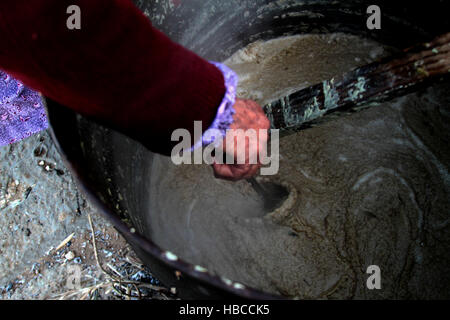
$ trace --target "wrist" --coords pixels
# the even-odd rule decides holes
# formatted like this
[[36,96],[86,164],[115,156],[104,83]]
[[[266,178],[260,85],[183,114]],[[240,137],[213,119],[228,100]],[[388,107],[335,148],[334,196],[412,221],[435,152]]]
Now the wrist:
[[[238,77],[236,73],[224,64],[212,61],[209,62],[216,66],[223,74],[226,90],[223,98],[217,110],[216,116],[209,128],[203,134],[201,141],[196,142],[192,148],[193,150],[199,147],[208,145],[215,142],[220,138],[224,138],[226,135],[226,131],[229,129],[233,122],[233,116],[235,113],[234,107],[236,100],[236,91],[238,83]],[[207,134],[212,131],[217,134]],[[217,136],[218,132],[222,137]]]

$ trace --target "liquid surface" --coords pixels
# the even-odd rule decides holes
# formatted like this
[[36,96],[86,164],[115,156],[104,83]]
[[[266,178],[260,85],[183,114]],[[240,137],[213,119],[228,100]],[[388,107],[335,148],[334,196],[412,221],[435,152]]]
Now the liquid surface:
[[[191,263],[205,267],[211,272],[268,292],[303,298],[418,298],[449,297],[450,274],[449,269],[450,230],[449,203],[450,180],[448,172],[450,158],[448,145],[450,141],[448,84],[429,89],[422,95],[410,95],[280,139],[280,172],[274,179],[287,182],[297,190],[297,197],[292,205],[275,214],[264,217],[261,201],[246,180],[235,183],[214,179],[211,167],[204,165],[172,165],[170,158],[155,156],[153,164],[148,221],[153,239],[157,244]],[[225,62],[240,75],[239,97],[255,99],[262,105],[299,89],[333,77],[388,53],[378,44],[349,35],[333,34],[299,36],[254,43],[236,53]],[[378,265],[382,272],[382,290],[367,290],[367,269],[370,265]]]

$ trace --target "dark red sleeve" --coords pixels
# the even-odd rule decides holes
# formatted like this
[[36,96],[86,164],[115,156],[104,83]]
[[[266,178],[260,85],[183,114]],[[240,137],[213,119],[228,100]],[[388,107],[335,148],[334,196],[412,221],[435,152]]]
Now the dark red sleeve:
[[[82,114],[98,119],[140,141],[155,152],[170,153],[170,137],[173,129],[186,128],[192,132],[194,120],[203,121],[203,129],[207,128],[214,118],[225,91],[224,78],[217,68],[195,54],[175,43],[153,27],[148,19],[128,0],[0,0],[0,68],[41,93]],[[81,30],[69,30],[66,25],[68,6],[75,3],[81,8]]]

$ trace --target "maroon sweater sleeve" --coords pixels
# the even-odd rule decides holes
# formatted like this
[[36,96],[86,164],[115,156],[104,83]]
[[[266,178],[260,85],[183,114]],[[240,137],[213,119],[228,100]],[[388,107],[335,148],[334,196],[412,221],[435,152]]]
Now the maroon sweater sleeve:
[[[225,92],[224,78],[217,68],[195,54],[175,43],[153,27],[148,19],[128,0],[0,0],[0,68],[22,81],[27,85],[58,102],[82,114],[101,121],[140,141],[153,151],[170,154],[170,138],[172,131],[178,128],[186,128],[193,133],[193,121],[203,121],[203,129],[207,128],[213,120]],[[81,8],[81,30],[69,30],[66,25],[68,17],[67,8],[75,3]]]

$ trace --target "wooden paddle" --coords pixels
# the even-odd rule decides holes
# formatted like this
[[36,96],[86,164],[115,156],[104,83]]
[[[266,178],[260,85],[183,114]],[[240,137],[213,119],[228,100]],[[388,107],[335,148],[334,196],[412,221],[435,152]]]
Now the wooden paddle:
[[377,103],[401,96],[431,84],[439,80],[447,79],[450,74],[450,33],[446,33],[429,42],[406,49],[401,53],[355,69],[343,75],[339,80],[331,79],[296,92],[263,107],[271,123],[272,128],[283,129],[293,129],[298,130],[314,126],[344,114],[356,112]]

